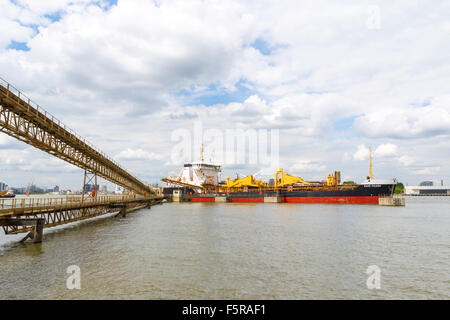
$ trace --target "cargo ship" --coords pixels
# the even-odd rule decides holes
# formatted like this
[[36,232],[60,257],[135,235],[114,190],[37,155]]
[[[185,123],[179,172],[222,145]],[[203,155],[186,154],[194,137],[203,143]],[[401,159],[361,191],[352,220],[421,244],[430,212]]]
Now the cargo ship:
[[161,180],[167,184],[163,189],[163,195],[170,195],[177,190],[186,194],[192,194],[210,192],[214,192],[219,184],[220,179],[221,167],[220,165],[205,161],[203,153],[203,144],[201,148],[199,160],[192,163],[184,164],[183,168],[179,174],[174,176],[170,176]]
[[169,184],[162,192],[169,197],[174,191],[182,195],[183,201],[198,202],[215,202],[217,198],[227,202],[264,202],[268,199],[276,199],[272,202],[301,203],[331,203],[354,204],[378,204],[379,197],[392,197],[397,183],[396,179],[373,179],[371,151],[369,151],[370,164],[369,175],[361,184],[340,184],[340,171],[328,175],[326,181],[311,182],[284,172],[283,169],[277,169],[273,180],[269,183],[257,180],[252,175],[232,180],[228,178],[223,182],[219,182],[219,176],[222,166],[205,162],[202,155],[200,161],[190,164],[185,164],[183,169],[177,177],[171,177],[162,180]]
[[14,190],[7,190],[9,191],[4,191],[0,192],[0,198],[14,198],[15,196],[14,192],[12,191]]

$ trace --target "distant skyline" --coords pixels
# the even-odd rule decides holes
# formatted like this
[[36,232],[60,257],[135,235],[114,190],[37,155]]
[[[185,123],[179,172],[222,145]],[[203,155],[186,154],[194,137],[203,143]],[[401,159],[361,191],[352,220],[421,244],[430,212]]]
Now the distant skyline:
[[[214,1],[186,0],[152,1],[136,0],[118,1],[60,0],[54,1],[0,0],[0,75],[44,108],[117,161],[146,183],[156,183],[170,173],[178,173],[182,168],[167,161],[176,142],[170,140],[172,132],[180,128],[192,130],[194,121],[201,121],[205,129],[280,129],[280,166],[290,173],[311,180],[323,180],[329,172],[340,170],[343,180],[362,181],[368,173],[368,146],[374,151],[374,178],[395,178],[411,186],[426,180],[450,182],[450,90],[449,38],[450,32],[450,3],[443,1],[379,1],[358,3],[325,1]],[[82,190],[83,171],[0,132],[0,180],[11,186],[27,186],[32,179],[39,185]],[[254,165],[224,166],[224,177],[257,172],[260,168]],[[114,184],[101,182],[111,190]]]

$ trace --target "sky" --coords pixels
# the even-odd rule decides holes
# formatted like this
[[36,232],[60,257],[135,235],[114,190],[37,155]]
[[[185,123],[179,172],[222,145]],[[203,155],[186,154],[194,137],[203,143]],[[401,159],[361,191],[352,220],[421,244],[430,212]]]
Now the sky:
[[[181,165],[170,160],[178,142],[173,139],[176,130],[194,131],[194,123],[201,123],[204,130],[217,130],[223,133],[228,129],[279,131],[279,166],[289,173],[311,180],[324,180],[329,173],[340,170],[344,180],[362,181],[368,173],[368,147],[373,149],[374,178],[395,178],[411,186],[425,180],[450,182],[450,19],[450,2],[437,0],[432,3],[412,0],[382,1],[232,1],[163,0],[159,1],[129,0],[124,1],[54,0],[0,0],[0,77],[8,81],[49,112],[116,160],[144,182],[152,183],[181,170]],[[0,132],[0,180],[12,186],[25,186],[32,181],[41,186],[81,189],[83,171]],[[234,164],[224,163],[223,177],[259,172],[260,166],[248,163]],[[206,156],[215,160],[205,141]]]

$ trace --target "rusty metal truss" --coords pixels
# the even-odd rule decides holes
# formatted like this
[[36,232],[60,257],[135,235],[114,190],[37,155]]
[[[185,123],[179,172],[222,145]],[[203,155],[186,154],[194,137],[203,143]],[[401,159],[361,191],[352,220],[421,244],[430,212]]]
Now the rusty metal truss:
[[138,194],[145,195],[153,194],[152,189],[125,170],[113,160],[77,134],[53,116],[44,110],[4,80],[0,78],[0,131],[72,164],[97,175],[103,178]]

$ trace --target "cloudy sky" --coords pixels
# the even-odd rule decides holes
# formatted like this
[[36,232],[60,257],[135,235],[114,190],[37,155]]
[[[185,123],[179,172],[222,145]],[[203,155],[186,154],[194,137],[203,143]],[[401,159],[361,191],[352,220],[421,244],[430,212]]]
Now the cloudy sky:
[[[195,122],[201,123],[204,129],[279,129],[280,166],[306,179],[324,179],[329,172],[340,170],[344,178],[361,182],[368,173],[368,146],[374,150],[374,177],[395,178],[412,186],[423,180],[443,180],[450,185],[450,19],[450,2],[437,0],[433,2],[408,0],[386,1],[266,1],[128,0],[124,1],[52,0],[0,0],[0,75],[70,127],[104,151],[144,181],[154,182],[181,168],[169,161],[176,142],[171,139],[176,129],[192,130]],[[82,171],[0,133],[0,180],[12,186],[24,186],[32,180],[39,185],[81,188]],[[258,165],[225,165],[225,176],[259,171]]]

